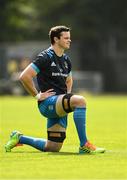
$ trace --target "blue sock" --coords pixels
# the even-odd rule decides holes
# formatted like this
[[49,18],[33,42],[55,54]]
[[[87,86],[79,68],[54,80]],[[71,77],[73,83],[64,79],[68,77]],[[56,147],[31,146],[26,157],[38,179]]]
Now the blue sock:
[[19,143],[24,144],[26,144],[31,146],[42,151],[44,151],[46,140],[41,138],[36,138],[22,135],[19,140]]
[[80,142],[80,146],[82,146],[87,142],[86,131],[86,108],[84,107],[77,107],[76,109],[75,107],[74,113],[73,117],[74,115],[74,120],[75,124],[78,134]]

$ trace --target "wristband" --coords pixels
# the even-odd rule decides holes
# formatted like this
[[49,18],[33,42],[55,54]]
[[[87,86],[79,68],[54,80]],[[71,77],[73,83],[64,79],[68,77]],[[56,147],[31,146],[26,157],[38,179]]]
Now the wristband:
[[41,96],[41,94],[39,92],[35,97],[34,95],[35,99],[39,100]]

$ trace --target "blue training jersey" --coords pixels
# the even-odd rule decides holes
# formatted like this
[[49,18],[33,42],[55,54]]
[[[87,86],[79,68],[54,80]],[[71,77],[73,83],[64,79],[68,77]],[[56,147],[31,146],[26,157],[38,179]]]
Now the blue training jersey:
[[57,56],[52,48],[51,47],[41,52],[35,59],[32,64],[32,66],[37,73],[37,80],[38,86],[41,92],[43,92],[49,89],[54,89],[54,90],[56,93],[56,95],[64,94],[67,93],[66,78],[70,75],[71,69],[71,63],[69,57],[65,54],[64,54],[60,57]]

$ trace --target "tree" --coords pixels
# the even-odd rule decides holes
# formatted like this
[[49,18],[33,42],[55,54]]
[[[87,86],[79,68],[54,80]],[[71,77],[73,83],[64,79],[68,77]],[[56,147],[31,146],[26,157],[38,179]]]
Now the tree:
[[[6,41],[17,41],[22,40],[26,37],[30,34],[30,26],[33,20],[33,14],[34,10],[31,4],[32,0],[24,1],[26,0],[1,0],[0,3],[0,40],[1,42]],[[29,31],[29,34],[28,33]]]

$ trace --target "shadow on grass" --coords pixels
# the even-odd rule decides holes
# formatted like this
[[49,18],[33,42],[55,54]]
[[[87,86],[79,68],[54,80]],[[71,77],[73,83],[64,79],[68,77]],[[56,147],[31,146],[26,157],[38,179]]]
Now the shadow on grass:
[[34,151],[14,151],[10,153],[19,154],[23,153],[24,155],[24,153],[27,154],[41,154],[54,155],[79,155],[79,153],[75,152],[48,152]]
[[48,152],[48,155],[81,155],[79,153],[75,152]]
[[26,154],[44,154],[55,156],[53,155],[58,156],[60,155],[61,157],[62,155],[65,156],[73,156],[71,155],[76,156],[78,155],[79,156],[85,155],[86,157],[88,155],[89,156],[94,154],[80,154],[77,152],[48,152],[34,151],[14,151],[10,153],[19,154],[23,154],[21,153]]

